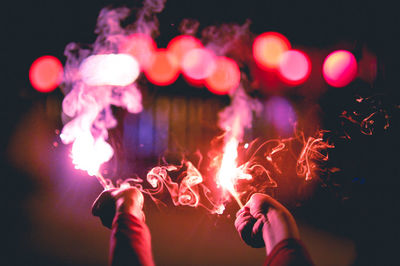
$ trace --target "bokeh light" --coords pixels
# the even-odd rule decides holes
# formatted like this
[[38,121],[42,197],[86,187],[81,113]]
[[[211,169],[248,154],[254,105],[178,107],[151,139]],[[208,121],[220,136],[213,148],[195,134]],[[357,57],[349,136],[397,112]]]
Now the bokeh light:
[[188,35],[179,35],[171,40],[168,45],[167,48],[176,58],[180,66],[182,65],[183,57],[184,59],[185,54],[192,50],[192,49],[201,48],[203,47],[201,41],[196,38],[192,36]]
[[134,57],[138,62],[142,71],[148,68],[151,63],[153,53],[156,51],[157,47],[155,41],[148,35],[140,33],[136,33],[129,36],[126,41],[122,42],[119,52],[123,53],[127,53]]
[[325,79],[328,84],[334,87],[343,87],[347,85],[352,81],[353,81],[357,74],[357,63],[355,58],[353,54],[348,51],[344,50],[339,50],[333,52],[327,56],[323,64],[323,75]]
[[202,80],[208,77],[215,69],[215,56],[210,50],[203,48],[196,48],[198,49],[193,49],[186,53],[183,58],[182,65],[182,70],[183,74],[193,80]]
[[151,63],[145,71],[145,74],[148,80],[154,84],[162,86],[168,85],[174,82],[178,78],[179,74],[179,66],[175,56],[165,49],[160,49],[153,54],[152,58]]
[[306,81],[309,76],[311,72],[311,62],[306,54],[298,50],[291,50],[284,52],[279,63],[279,72],[282,79],[285,83],[292,85],[298,85]]
[[29,71],[29,77],[31,84],[37,91],[44,92],[50,92],[57,88],[62,80],[63,74],[63,67],[60,60],[53,56],[48,55],[37,58],[32,64]]
[[281,136],[290,136],[294,130],[294,126],[296,122],[296,114],[290,102],[284,98],[275,96],[268,99],[264,106],[264,117],[268,123],[272,124]]
[[236,62],[230,58],[224,57],[218,57],[215,61],[215,69],[205,80],[205,84],[208,89],[212,92],[216,94],[226,94],[237,87],[240,82],[240,70]]
[[287,38],[281,34],[276,32],[267,32],[260,35],[254,40],[253,47],[253,54],[255,61],[260,68],[267,70],[276,69],[279,65],[280,59],[284,52],[288,51],[291,47],[291,45]]

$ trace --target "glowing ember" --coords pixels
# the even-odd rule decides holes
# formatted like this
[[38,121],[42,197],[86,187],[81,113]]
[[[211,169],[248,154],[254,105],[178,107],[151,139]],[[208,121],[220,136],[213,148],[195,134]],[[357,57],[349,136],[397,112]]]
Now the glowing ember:
[[99,55],[93,55],[85,59],[80,66],[79,71],[81,75],[83,80],[87,85],[92,86],[112,85],[117,86],[125,86],[130,84],[134,82],[137,78],[139,74],[139,66],[136,60],[132,56],[125,54],[103,54]]

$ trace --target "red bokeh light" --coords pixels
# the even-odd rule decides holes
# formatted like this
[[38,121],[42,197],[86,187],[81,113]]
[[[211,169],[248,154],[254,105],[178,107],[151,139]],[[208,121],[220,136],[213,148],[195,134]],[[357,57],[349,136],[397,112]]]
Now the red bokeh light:
[[343,87],[349,84],[356,77],[357,73],[357,63],[355,58],[353,54],[348,51],[344,50],[339,50],[333,52],[327,56],[323,64],[323,75],[325,79],[328,84],[334,87]]
[[276,32],[267,32],[260,35],[254,40],[253,47],[253,54],[255,61],[259,67],[265,70],[269,70],[277,68],[279,65],[280,59],[284,52],[288,51],[291,47],[291,45],[287,38],[281,34]]
[[193,49],[186,53],[182,61],[182,71],[184,75],[193,80],[202,80],[209,76],[213,72],[215,68],[215,56],[210,50],[203,48],[196,48],[198,49]]
[[192,36],[188,35],[181,35],[172,39],[169,43],[167,47],[168,51],[169,51],[173,54],[174,54],[177,59],[180,66],[181,66],[182,62],[183,59],[186,53],[193,49],[199,48],[203,47],[202,43],[196,38]]
[[239,85],[240,81],[240,70],[236,62],[230,58],[224,57],[218,57],[215,61],[215,69],[212,74],[209,75],[205,80],[205,84],[208,89],[212,92],[216,94],[220,94],[220,95],[229,93],[230,91],[234,89]]
[[152,62],[152,56],[157,48],[155,41],[148,35],[141,33],[136,33],[129,36],[125,42],[123,42],[120,48],[120,52],[129,54],[135,58],[138,62],[142,70],[146,70]]
[[311,72],[311,62],[306,54],[298,50],[289,50],[284,53],[281,58],[279,65],[279,72],[282,79],[285,83],[292,85],[298,85],[304,82],[309,76]]
[[170,53],[165,49],[160,49],[153,54],[151,62],[145,71],[145,74],[149,81],[157,85],[163,86],[168,85],[174,82],[178,78],[179,74],[179,67],[176,59],[174,55]]
[[29,78],[32,85],[35,89],[41,92],[49,92],[54,90],[59,85],[62,80],[63,74],[63,67],[60,60],[53,56],[48,55],[37,58],[32,64],[30,68],[29,74]]
[[184,80],[191,86],[194,87],[200,88],[204,86],[204,80],[193,79],[185,75],[183,75]]

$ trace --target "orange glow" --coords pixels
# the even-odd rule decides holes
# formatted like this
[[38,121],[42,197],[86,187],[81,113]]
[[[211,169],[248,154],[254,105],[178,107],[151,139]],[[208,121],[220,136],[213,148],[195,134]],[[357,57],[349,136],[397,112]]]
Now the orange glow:
[[37,91],[44,92],[50,92],[57,88],[62,80],[63,72],[63,67],[60,61],[56,57],[47,55],[39,58],[35,60],[32,64],[30,68],[29,74],[29,78],[32,85]]
[[328,84],[334,87],[343,87],[347,85],[352,81],[353,81],[357,74],[357,63],[355,58],[353,54],[348,51],[344,50],[339,50],[333,52],[327,56],[323,64],[323,75],[325,79]]
[[207,78],[215,69],[215,56],[210,50],[203,48],[196,48],[198,49],[193,49],[186,53],[183,58],[182,65],[182,70],[183,74],[194,80],[201,80]]
[[279,65],[279,63],[284,52],[288,51],[291,47],[290,43],[286,37],[279,33],[275,32],[267,32],[258,36],[255,40],[253,44],[253,54],[255,61],[260,68],[267,70],[276,69]]
[[205,80],[205,84],[208,89],[212,92],[216,94],[226,94],[237,87],[240,82],[240,71],[238,66],[236,62],[230,58],[224,57],[218,57],[215,62],[215,69],[212,74],[208,76]]
[[147,69],[151,63],[153,54],[157,48],[156,44],[152,38],[148,35],[140,33],[135,33],[128,37],[127,41],[123,42],[120,48],[120,53],[125,53],[129,54],[135,58],[138,62],[142,70]]
[[308,58],[306,54],[298,50],[290,50],[285,52],[284,52],[279,63],[279,72],[283,81],[291,85],[298,85],[306,81],[309,76],[311,72],[311,62],[309,58]]
[[155,53],[153,55],[152,61],[148,68],[145,71],[146,77],[154,84],[162,86],[168,85],[174,82],[178,78],[179,74],[179,67],[176,59],[174,55],[164,49],[160,49]]
[[168,51],[170,51],[176,57],[179,64],[181,67],[183,59],[186,53],[193,49],[199,48],[203,47],[201,41],[196,38],[192,36],[188,35],[181,35],[172,39],[169,43],[167,47]]

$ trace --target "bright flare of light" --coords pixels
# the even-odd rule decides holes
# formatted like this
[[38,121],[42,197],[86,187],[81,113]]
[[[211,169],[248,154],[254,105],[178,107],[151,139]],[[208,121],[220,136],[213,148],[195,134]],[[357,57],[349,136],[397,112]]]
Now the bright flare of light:
[[88,132],[89,133],[83,133],[78,136],[72,146],[71,155],[73,163],[76,169],[87,171],[89,175],[97,175],[99,171],[101,165],[111,159],[113,155],[113,150],[109,144],[100,138],[95,140],[92,135]]
[[229,191],[235,191],[234,188],[235,181],[237,177],[237,171],[236,173],[237,166],[236,161],[238,154],[237,152],[238,142],[236,139],[232,138],[226,145],[224,149],[224,154],[222,160],[220,169],[218,173],[217,178],[218,182],[221,186]]
[[43,56],[35,60],[32,64],[30,68],[29,74],[29,78],[32,85],[35,89],[41,92],[49,92],[54,90],[59,85],[62,80],[63,72],[63,67],[60,61],[56,57],[47,55],[48,56]]
[[168,85],[174,82],[178,78],[179,74],[179,66],[177,61],[174,55],[169,52],[169,51],[164,49],[160,49],[160,50],[153,54],[152,61],[148,68],[145,71],[146,76],[151,83],[162,86]]
[[151,63],[151,59],[153,54],[156,50],[157,46],[153,39],[148,35],[140,33],[136,33],[129,36],[126,41],[121,44],[119,51],[122,53],[126,53],[134,57],[138,62],[140,66],[140,69],[145,70]]
[[357,73],[357,63],[355,58],[353,54],[348,51],[344,50],[339,50],[333,52],[327,56],[323,64],[323,75],[325,79],[328,84],[334,87],[343,87],[347,85],[356,77]]
[[87,85],[92,86],[101,86],[105,85],[122,86],[126,86],[133,83],[137,78],[139,74],[139,66],[137,61],[132,56],[125,54],[100,54],[90,56],[84,60],[80,66],[79,71],[81,75],[82,79]]
[[186,53],[183,58],[182,65],[182,70],[183,74],[194,80],[202,80],[206,78],[214,72],[215,68],[215,58],[214,54],[210,51],[204,48],[196,48],[198,49],[193,49]]
[[260,68],[266,70],[276,69],[279,65],[279,63],[284,52],[288,51],[291,47],[290,43],[286,37],[279,33],[275,32],[267,32],[260,35],[254,40],[253,47],[253,54],[255,61]]
[[238,197],[235,187],[236,182],[240,179],[245,179],[249,180],[252,179],[252,176],[243,172],[242,169],[238,168],[236,160],[238,155],[237,150],[239,142],[235,138],[231,138],[226,144],[224,148],[224,152],[221,164],[221,166],[217,175],[217,184],[223,188],[229,191],[241,207],[243,207]]
[[298,50],[290,50],[285,52],[284,52],[279,63],[279,72],[283,81],[291,85],[298,85],[306,81],[309,76],[311,72],[311,62],[309,58],[308,58],[306,54]]
[[186,54],[187,53],[193,49],[201,48],[203,47],[201,41],[196,38],[192,36],[188,35],[181,35],[172,39],[169,43],[167,47],[168,51],[170,51],[176,58],[180,67],[181,67],[183,60],[183,59]]
[[215,69],[205,80],[205,84],[208,89],[212,92],[216,94],[225,94],[229,93],[233,89],[237,88],[240,82],[240,71],[238,66],[236,62],[230,58],[224,57],[218,57],[215,61]]

